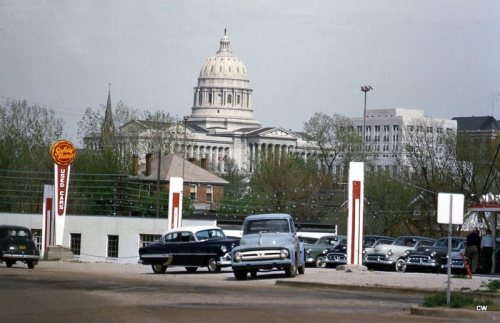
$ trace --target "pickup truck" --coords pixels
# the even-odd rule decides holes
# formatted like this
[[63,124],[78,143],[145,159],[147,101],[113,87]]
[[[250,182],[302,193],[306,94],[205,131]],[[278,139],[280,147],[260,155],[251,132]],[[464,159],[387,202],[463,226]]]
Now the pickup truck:
[[298,274],[304,274],[305,270],[305,259],[304,246],[297,234],[294,224],[293,218],[287,214],[261,214],[248,216],[244,219],[242,237],[240,241],[240,245],[232,250],[232,267],[236,280],[245,280],[249,272],[254,279],[256,277],[259,270],[284,270],[287,277],[294,277]]

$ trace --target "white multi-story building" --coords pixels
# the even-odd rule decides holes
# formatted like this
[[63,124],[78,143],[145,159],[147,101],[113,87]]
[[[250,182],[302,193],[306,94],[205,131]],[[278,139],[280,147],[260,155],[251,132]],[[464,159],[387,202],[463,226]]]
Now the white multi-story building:
[[445,152],[445,143],[442,139],[446,136],[452,134],[456,134],[457,128],[456,120],[440,119],[432,118],[425,116],[423,110],[413,109],[397,109],[379,109],[367,110],[365,118],[361,117],[352,119],[354,127],[362,134],[363,122],[365,125],[365,151],[368,159],[372,160],[377,170],[384,170],[392,173],[396,172],[399,164],[404,162],[406,145],[415,146],[421,145],[424,141],[428,143],[432,142],[432,146],[438,154]]

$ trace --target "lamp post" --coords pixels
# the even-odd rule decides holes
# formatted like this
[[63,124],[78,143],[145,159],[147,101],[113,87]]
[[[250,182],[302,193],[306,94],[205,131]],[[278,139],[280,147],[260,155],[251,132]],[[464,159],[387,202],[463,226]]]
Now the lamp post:
[[184,174],[185,170],[184,169],[184,165],[186,157],[186,152],[187,154],[186,147],[186,137],[187,121],[189,117],[188,116],[184,116],[183,118],[184,124],[184,135],[183,142],[184,140],[183,149],[183,162],[182,177],[184,182]]
[[361,86],[361,91],[364,92],[364,102],[363,119],[362,138],[362,156],[364,162],[365,160],[365,150],[366,138],[365,134],[366,128],[366,112],[367,92],[374,89],[373,88],[373,87],[369,85],[364,85],[366,86]]

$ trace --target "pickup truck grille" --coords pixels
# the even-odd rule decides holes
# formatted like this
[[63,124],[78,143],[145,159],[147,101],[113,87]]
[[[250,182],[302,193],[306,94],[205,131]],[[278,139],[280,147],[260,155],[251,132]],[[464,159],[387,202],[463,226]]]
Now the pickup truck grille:
[[242,261],[249,261],[266,260],[281,259],[280,254],[280,250],[253,250],[251,251],[245,251],[241,252]]

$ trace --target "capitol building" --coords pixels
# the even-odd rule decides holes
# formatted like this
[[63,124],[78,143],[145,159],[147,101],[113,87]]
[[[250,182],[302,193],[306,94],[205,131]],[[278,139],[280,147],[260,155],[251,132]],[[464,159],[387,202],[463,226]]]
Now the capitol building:
[[[148,153],[152,153],[150,141],[154,133],[159,131],[182,134],[175,139],[171,150],[191,161],[219,174],[225,174],[233,167],[237,167],[238,171],[244,174],[252,173],[255,169],[259,157],[270,151],[277,153],[292,153],[306,160],[321,153],[315,143],[306,140],[303,133],[293,131],[277,126],[264,126],[254,118],[253,93],[246,66],[231,50],[229,37],[225,33],[220,40],[218,51],[206,60],[199,72],[197,84],[194,90],[191,114],[168,129],[158,129],[158,123],[145,120],[133,120],[114,131],[109,93],[101,134],[84,137],[84,147],[90,149],[98,149],[102,147],[103,139],[112,133],[120,150],[139,156],[139,160],[144,161],[144,156]],[[351,119],[353,129],[361,134],[365,124],[365,153],[370,159],[377,170],[397,172],[397,159],[404,154],[404,146],[407,141],[409,131],[424,129],[422,133],[430,134],[435,140],[443,133],[456,132],[456,120],[434,119],[424,116],[423,110],[394,108],[367,110],[365,116]],[[343,155],[339,154],[333,165],[333,173],[337,175],[344,173],[343,164]]]

